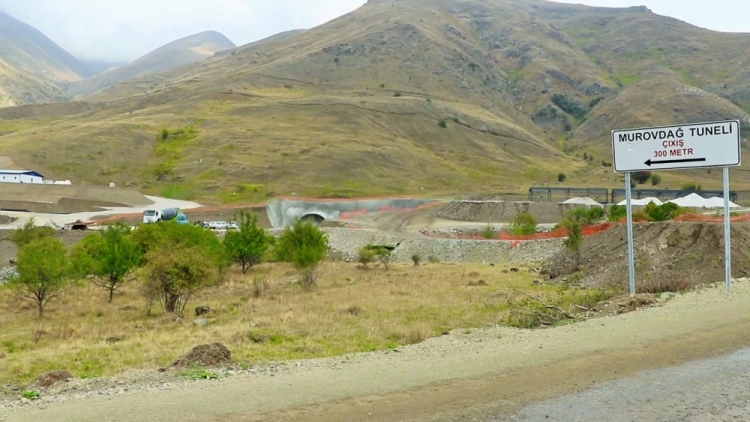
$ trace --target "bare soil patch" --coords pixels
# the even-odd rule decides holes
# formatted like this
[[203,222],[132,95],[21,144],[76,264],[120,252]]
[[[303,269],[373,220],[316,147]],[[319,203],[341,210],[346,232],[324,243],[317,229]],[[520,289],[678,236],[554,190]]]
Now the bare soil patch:
[[[724,238],[723,225],[719,223],[685,222],[659,222],[655,223],[639,223],[634,225],[634,246],[636,266],[636,279],[640,292],[679,291],[700,284],[715,282],[724,278]],[[593,287],[608,286],[628,286],[627,251],[627,233],[625,224],[584,238],[581,253],[581,269],[576,273],[574,254],[567,250],[560,252],[545,264],[542,272],[555,282]],[[733,223],[731,235],[732,259],[732,272],[734,277],[743,277],[750,274],[750,223]]]

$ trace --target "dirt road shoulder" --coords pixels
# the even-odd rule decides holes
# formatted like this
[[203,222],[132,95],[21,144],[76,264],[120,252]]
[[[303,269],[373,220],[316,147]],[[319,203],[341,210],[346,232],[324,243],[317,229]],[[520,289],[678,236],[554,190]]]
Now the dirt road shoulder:
[[307,362],[286,372],[261,376],[243,376],[195,383],[166,391],[140,392],[112,397],[87,397],[39,408],[0,410],[0,414],[14,421],[116,421],[131,420],[154,421],[217,420],[223,421],[274,420],[362,420],[375,421],[398,420],[460,420],[490,410],[513,410],[529,402],[584,389],[593,383],[626,376],[640,370],[662,367],[728,352],[750,345],[750,284],[737,284],[729,297],[719,288],[681,296],[662,307],[545,330],[527,331],[496,327],[469,333],[460,331],[394,352],[379,352]]

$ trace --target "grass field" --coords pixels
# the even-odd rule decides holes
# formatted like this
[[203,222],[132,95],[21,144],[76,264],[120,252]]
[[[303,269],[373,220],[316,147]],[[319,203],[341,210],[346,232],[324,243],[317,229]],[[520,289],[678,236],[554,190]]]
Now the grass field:
[[[599,291],[568,290],[532,284],[534,274],[524,269],[516,273],[499,267],[434,263],[418,266],[394,265],[387,271],[380,267],[364,269],[354,264],[326,263],[320,268],[319,287],[308,293],[295,285],[296,273],[284,264],[265,264],[243,275],[233,270],[223,285],[204,292],[193,298],[182,319],[163,315],[157,303],[149,316],[134,284],[119,292],[112,304],[107,304],[105,292],[89,287],[72,291],[60,301],[51,303],[43,319],[38,319],[32,302],[15,297],[7,288],[0,290],[2,337],[0,341],[0,382],[28,382],[48,370],[66,369],[78,377],[107,376],[130,369],[164,367],[197,344],[223,342],[232,352],[233,360],[250,364],[261,361],[319,357],[392,348],[421,341],[453,330],[497,324],[512,324],[511,303],[524,295],[509,289],[519,289],[566,308],[572,303],[586,303],[604,298]],[[213,309],[206,327],[198,327],[193,324],[195,306],[209,306]]]

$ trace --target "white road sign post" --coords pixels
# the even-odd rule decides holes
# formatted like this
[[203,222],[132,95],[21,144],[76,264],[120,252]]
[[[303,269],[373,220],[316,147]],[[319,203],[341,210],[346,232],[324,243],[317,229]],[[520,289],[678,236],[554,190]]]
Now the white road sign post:
[[731,292],[731,250],[729,200],[729,167],[741,165],[741,151],[740,122],[736,120],[726,121],[634,129],[612,130],[613,158],[613,168],[616,173],[625,173],[630,294],[634,295],[636,291],[635,285],[630,172],[723,167],[725,250],[725,274],[727,293]]

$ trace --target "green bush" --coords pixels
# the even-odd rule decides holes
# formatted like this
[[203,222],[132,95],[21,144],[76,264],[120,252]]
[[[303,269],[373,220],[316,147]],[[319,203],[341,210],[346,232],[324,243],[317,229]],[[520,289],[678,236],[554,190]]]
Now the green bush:
[[531,235],[536,233],[537,226],[537,222],[531,213],[524,212],[516,214],[510,226],[510,233],[516,236],[522,236]]
[[587,225],[591,224],[596,223],[604,219],[605,214],[603,208],[595,206],[590,208],[582,207],[578,207],[573,209],[568,212],[568,217],[573,217],[583,225]]
[[480,232],[480,236],[485,239],[493,239],[497,238],[497,234],[490,224],[486,224],[488,225]]
[[411,259],[414,265],[415,266],[419,266],[422,260],[422,256],[417,253],[413,253],[415,254],[412,254]]
[[643,210],[648,217],[648,220],[657,222],[671,220],[688,211],[673,203],[668,202],[658,206],[652,202],[647,204]]
[[651,175],[650,179],[653,186],[656,186],[660,184],[662,180],[661,176],[655,173]]
[[298,218],[292,227],[287,227],[276,243],[275,253],[278,261],[291,262],[302,278],[301,283],[304,289],[311,289],[315,284],[315,271],[317,267],[326,257],[328,250],[328,237],[315,225],[309,221],[304,221]]
[[631,179],[636,181],[639,184],[645,184],[652,177],[652,173],[649,171],[643,171],[639,172],[633,172],[631,176]]
[[563,182],[565,181],[567,177],[566,176],[564,173],[559,173],[557,177],[558,182],[562,183]]
[[369,264],[375,261],[377,255],[377,251],[373,249],[369,248],[365,246],[359,249],[358,254],[358,262],[366,267]]
[[609,211],[609,221],[614,222],[619,221],[622,219],[627,217],[627,210],[626,206],[612,205]]
[[438,123],[439,127],[443,128],[447,128],[447,124],[445,120],[444,119],[440,119]]

